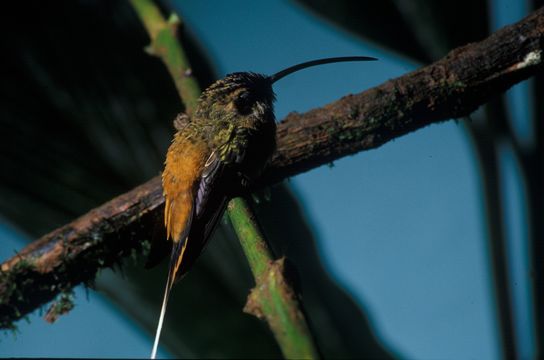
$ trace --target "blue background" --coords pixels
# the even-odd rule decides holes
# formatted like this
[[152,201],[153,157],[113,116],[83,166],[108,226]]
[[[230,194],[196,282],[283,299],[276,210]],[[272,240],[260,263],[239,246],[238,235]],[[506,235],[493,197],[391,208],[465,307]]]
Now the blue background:
[[[376,333],[386,347],[405,358],[494,359],[500,357],[482,201],[482,185],[473,149],[461,122],[452,121],[423,129],[398,139],[379,148],[336,161],[332,167],[322,167],[291,179],[289,183],[299,199],[316,234],[321,257],[332,274],[367,310]],[[175,1],[174,5],[188,28],[198,36],[220,75],[236,71],[253,71],[269,74],[296,63],[320,57],[351,55],[378,56],[379,62],[328,65],[302,71],[277,83],[276,115],[279,120],[291,111],[301,112],[323,105],[349,93],[357,93],[421,66],[342,31],[287,1]],[[7,333],[1,337],[0,356],[147,357],[151,348],[151,338],[99,294],[79,289],[76,293],[76,308],[54,325],[47,324],[36,314],[29,317],[30,323],[20,322],[17,335]],[[501,151],[503,165],[501,169],[508,219],[506,226],[510,247],[511,275],[516,284],[514,298],[522,356],[528,358],[533,352],[527,280],[527,256],[523,196],[518,172],[511,150],[506,145]],[[524,1],[493,1],[490,9],[495,29],[522,18],[528,10]],[[524,84],[509,92],[510,108],[516,119],[516,130],[521,139],[532,141],[523,99],[528,86]],[[5,223],[0,223],[1,259],[9,257],[24,244],[24,236]],[[169,356],[164,350],[159,356]]]

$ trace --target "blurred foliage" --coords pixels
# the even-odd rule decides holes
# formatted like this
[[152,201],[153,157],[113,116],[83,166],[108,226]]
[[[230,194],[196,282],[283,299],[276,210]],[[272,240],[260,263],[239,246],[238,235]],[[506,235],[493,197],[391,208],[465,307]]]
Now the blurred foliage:
[[[6,55],[0,85],[0,138],[0,214],[32,236],[38,236],[65,223],[107,200],[160,173],[165,152],[173,132],[171,121],[182,108],[173,84],[161,62],[142,51],[148,43],[145,32],[129,5],[123,1],[78,1],[12,3],[15,8],[0,15],[0,26],[11,35],[0,39]],[[193,270],[174,290],[162,342],[174,355],[190,357],[277,357],[281,354],[266,324],[241,311],[253,281],[242,252],[229,226],[222,225],[202,259]],[[327,357],[367,356],[384,358],[389,356],[374,339],[365,316],[356,303],[328,277],[319,262],[311,232],[293,196],[281,186],[274,190],[276,201],[261,205],[260,210],[270,221],[290,224],[283,231],[273,230],[270,235],[272,241],[297,240],[288,252],[279,247],[278,254],[287,254],[300,275],[306,310],[322,352]],[[155,329],[166,273],[165,264],[149,271],[143,269],[144,259],[137,258],[112,271],[103,271],[96,281],[97,288],[152,334]],[[198,43],[184,30],[179,36],[185,46],[195,73],[204,89],[215,77]],[[11,14],[25,14],[24,26]],[[162,227],[162,219],[157,218],[157,226]]]
[[[130,7],[122,1],[64,1],[46,4],[37,0],[23,3],[13,2],[13,10],[0,14],[4,36],[0,41],[5,54],[0,83],[0,124],[2,128],[0,146],[0,162],[3,168],[0,174],[0,213],[35,237],[60,225],[95,206],[159,173],[163,163],[163,155],[173,132],[171,121],[180,110],[180,101],[168,75],[161,63],[142,51],[148,42],[146,34]],[[190,41],[195,72],[205,87],[214,76],[194,42]],[[23,22],[14,14],[25,14]],[[30,208],[35,216],[28,217]]]
[[[0,25],[5,35],[0,40],[4,54],[0,87],[0,214],[33,236],[41,235],[159,173],[173,130],[171,121],[182,109],[174,86],[162,64],[141,50],[149,43],[144,30],[127,2],[77,0],[52,2],[31,1],[10,3],[11,10],[0,13]],[[228,226],[222,226],[194,270],[174,288],[163,338],[165,344],[175,355],[194,357],[278,357],[280,353],[266,325],[241,311],[252,280],[241,250]],[[362,304],[358,304],[331,279],[320,263],[311,231],[295,198],[283,185],[272,189],[272,200],[256,205],[261,221],[277,255],[286,254],[300,280],[299,287],[312,329],[324,357],[390,357],[374,338]],[[461,0],[447,3],[425,0],[346,1],[298,0],[307,8],[343,28],[400,54],[425,63],[444,55],[450,49],[485,37],[489,28],[487,1]],[[114,272],[104,271],[96,284],[122,309],[152,333],[155,328],[167,269],[158,267],[150,271],[143,270],[141,259]],[[492,246],[504,247],[497,174],[496,148],[501,141],[516,142],[501,98],[487,106],[489,110],[468,126],[479,152],[485,185],[497,191],[488,191],[488,208],[496,208],[496,214],[488,219]],[[544,234],[543,224],[536,221],[542,214],[543,125],[535,121],[535,145],[518,151],[527,181],[532,220],[530,234],[536,239]],[[205,56],[187,29],[180,34],[203,89],[215,78]],[[542,81],[535,86],[535,117],[542,119]],[[534,241],[534,267],[541,269],[544,250]],[[504,261],[495,255],[495,268],[505,267]],[[498,293],[499,302],[506,294]],[[498,283],[507,281],[497,276]]]
[[[489,250],[491,259],[503,354],[507,358],[515,358],[519,355],[515,338],[514,313],[512,298],[512,284],[509,280],[507,253],[508,249],[504,226],[506,222],[504,209],[505,201],[499,177],[502,164],[498,154],[499,148],[507,145],[513,148],[516,159],[520,165],[527,195],[529,244],[531,257],[530,269],[533,274],[534,304],[540,304],[544,299],[544,246],[542,239],[544,235],[544,193],[542,185],[544,181],[544,127],[541,122],[544,117],[542,97],[542,76],[537,76],[531,90],[534,104],[533,118],[524,120],[532,123],[535,140],[534,144],[524,144],[517,138],[513,129],[515,120],[503,96],[498,96],[483,107],[484,111],[475,113],[472,120],[464,123],[468,134],[473,142],[476,156],[479,161],[484,193]],[[408,1],[399,0],[371,1],[341,0],[333,2],[322,0],[296,0],[309,9],[346,30],[373,41],[389,49],[423,63],[438,59],[454,48],[482,39],[490,33],[490,6],[500,6],[486,1],[473,1],[469,0],[449,1],[416,0]],[[544,313],[540,306],[534,306],[536,327],[537,353],[542,356],[541,346],[544,340]],[[530,10],[544,6],[543,0],[532,0]]]
[[483,39],[488,33],[488,15],[487,2],[466,0],[450,1],[414,0],[409,1],[397,0],[368,1],[346,0],[332,1],[322,0],[296,0],[301,4],[318,15],[332,22],[338,26],[396,52],[423,63],[427,63],[437,59],[453,48]]

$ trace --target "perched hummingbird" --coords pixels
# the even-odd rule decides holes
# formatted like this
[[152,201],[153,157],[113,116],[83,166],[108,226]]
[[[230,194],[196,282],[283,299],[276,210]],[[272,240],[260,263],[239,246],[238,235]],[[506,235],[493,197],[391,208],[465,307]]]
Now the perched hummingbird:
[[229,199],[258,177],[268,162],[276,147],[276,127],[273,105],[275,97],[272,87],[274,82],[294,72],[308,67],[335,62],[377,60],[369,56],[327,58],[306,62],[285,69],[271,76],[248,72],[233,73],[214,83],[201,94],[196,109],[191,117],[179,116],[176,120],[177,132],[168,150],[162,180],[165,203],[164,218],[167,236],[173,243],[169,270],[163,302],[151,358],[155,358],[169,295],[174,282],[182,277],[197,259],[223,213]]

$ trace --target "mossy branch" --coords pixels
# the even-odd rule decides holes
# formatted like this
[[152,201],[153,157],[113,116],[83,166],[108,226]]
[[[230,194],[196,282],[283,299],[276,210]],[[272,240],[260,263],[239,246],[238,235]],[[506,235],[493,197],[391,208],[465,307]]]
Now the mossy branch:
[[[252,211],[242,198],[236,198],[229,202],[227,210],[232,221],[255,278],[256,286],[248,298],[246,309],[251,308],[256,310],[249,312],[261,319],[267,321],[285,357],[290,358],[315,358],[316,354],[311,335],[294,293],[285,278],[283,270],[283,260],[274,261],[271,253],[255,220]],[[152,54],[157,55],[166,66],[175,82],[180,96],[186,105],[186,112],[190,114],[194,109],[200,90],[195,80],[186,76],[189,65],[187,58],[175,35],[179,20],[176,16],[171,16],[171,20],[166,23],[151,0],[130,0],[145,26],[151,39]]]
[[[347,96],[335,102],[303,114],[292,113],[279,124],[277,133],[278,147],[271,164],[255,186],[266,186],[348,155],[378,147],[389,141],[427,125],[465,116],[515,84],[533,75],[542,73],[544,66],[544,8],[540,8],[519,22],[504,28],[478,43],[473,43],[454,50],[437,62],[358,94]],[[0,268],[0,327],[9,327],[12,323],[71,287],[94,278],[98,269],[110,266],[135,250],[141,251],[143,240],[150,238],[153,226],[162,215],[163,201],[160,178],[156,177],[31,243],[16,255],[2,264]]]

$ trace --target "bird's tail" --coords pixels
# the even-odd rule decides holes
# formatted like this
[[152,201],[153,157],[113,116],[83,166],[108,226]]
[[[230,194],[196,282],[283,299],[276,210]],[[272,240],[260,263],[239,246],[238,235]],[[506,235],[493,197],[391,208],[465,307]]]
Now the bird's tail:
[[174,244],[174,245],[170,262],[169,269],[165,291],[158,324],[153,347],[150,359],[155,359],[158,347],[161,332],[168,302],[171,290],[178,274],[186,248],[188,243],[188,237],[186,236],[187,230],[184,234],[183,241]]
[[166,286],[163,300],[159,319],[158,323],[154,342],[150,358],[155,360],[158,347],[160,337],[163,325],[164,318],[170,294],[171,289],[174,281],[172,272],[169,271]]

